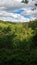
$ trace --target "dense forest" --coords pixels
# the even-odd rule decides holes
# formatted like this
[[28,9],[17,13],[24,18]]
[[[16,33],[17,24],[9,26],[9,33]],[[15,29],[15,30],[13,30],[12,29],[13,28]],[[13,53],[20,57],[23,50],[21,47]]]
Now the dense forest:
[[13,23],[6,21],[8,22],[2,21],[0,19],[0,65],[37,65],[37,20],[23,23],[19,23],[17,22],[18,23]]

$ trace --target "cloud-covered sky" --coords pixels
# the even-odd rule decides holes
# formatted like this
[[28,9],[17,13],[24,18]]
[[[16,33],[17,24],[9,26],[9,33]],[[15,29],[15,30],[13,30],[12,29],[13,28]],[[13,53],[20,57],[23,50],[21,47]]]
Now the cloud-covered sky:
[[28,4],[21,3],[22,0],[0,0],[0,20],[8,21],[15,22],[28,22],[26,21],[37,19],[37,6],[34,5],[37,4],[37,0],[32,0],[34,1],[30,0],[27,1],[29,1]]

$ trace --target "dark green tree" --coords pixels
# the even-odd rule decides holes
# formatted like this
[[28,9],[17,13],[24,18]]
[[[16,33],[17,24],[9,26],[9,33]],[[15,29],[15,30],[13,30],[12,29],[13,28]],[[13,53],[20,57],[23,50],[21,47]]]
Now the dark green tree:
[[22,0],[22,3],[28,3],[28,0]]

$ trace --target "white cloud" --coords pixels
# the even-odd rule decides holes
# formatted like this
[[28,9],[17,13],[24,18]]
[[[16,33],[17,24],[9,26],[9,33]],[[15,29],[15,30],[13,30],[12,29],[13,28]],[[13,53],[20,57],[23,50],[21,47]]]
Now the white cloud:
[[17,1],[21,2],[23,0],[17,0]]
[[19,14],[10,13],[3,11],[4,12],[0,11],[0,20],[4,20],[8,21],[6,20],[10,21],[14,22],[12,21],[16,22],[14,21],[18,22],[17,21],[23,22],[21,21],[25,22],[29,19],[23,18],[25,17]]
[[[37,6],[36,8],[35,4],[37,0],[33,0],[33,3],[32,0],[29,0],[29,3],[28,4],[24,4],[20,3],[22,1],[20,0],[0,0],[0,20],[3,20],[15,22],[19,21],[20,22],[25,22],[31,20],[35,20],[33,19],[37,18]],[[25,10],[23,12],[19,14],[15,13],[12,12],[20,10],[22,10],[20,9]],[[25,17],[25,16],[29,16],[30,18]]]

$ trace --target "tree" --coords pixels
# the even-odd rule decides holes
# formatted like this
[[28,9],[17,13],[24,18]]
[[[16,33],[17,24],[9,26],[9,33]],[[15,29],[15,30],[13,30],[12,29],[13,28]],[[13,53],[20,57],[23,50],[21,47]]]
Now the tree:
[[34,5],[37,6],[37,4]]
[[28,3],[28,0],[22,0],[22,3]]

